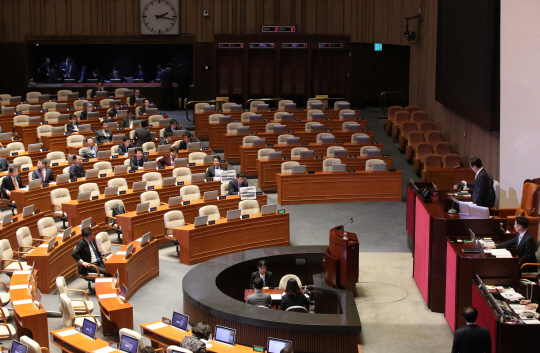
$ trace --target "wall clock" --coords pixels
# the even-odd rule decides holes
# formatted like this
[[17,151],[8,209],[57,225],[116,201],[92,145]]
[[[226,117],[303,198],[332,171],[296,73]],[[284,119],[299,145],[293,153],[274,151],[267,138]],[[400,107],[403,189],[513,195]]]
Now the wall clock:
[[160,35],[179,34],[179,0],[140,0],[141,34],[146,35]]

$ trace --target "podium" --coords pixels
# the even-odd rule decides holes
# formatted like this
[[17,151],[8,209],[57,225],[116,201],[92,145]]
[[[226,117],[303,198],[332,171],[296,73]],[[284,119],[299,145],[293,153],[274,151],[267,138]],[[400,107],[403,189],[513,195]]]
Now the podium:
[[[359,244],[358,239],[355,233],[347,232],[342,231],[343,226],[338,226],[331,229],[329,233],[329,246],[325,251],[325,283],[331,287],[352,291],[355,296],[357,295],[356,288],[356,283],[358,282],[359,270]],[[348,239],[344,239],[345,232]]]

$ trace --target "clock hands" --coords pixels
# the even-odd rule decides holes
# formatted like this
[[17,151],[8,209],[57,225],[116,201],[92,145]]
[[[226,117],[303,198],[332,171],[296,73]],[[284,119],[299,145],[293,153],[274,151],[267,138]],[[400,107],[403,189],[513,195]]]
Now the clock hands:
[[168,13],[167,11],[166,13],[159,15],[155,15],[156,19],[160,19],[161,18],[168,20],[174,20],[174,19],[166,17],[165,17]]

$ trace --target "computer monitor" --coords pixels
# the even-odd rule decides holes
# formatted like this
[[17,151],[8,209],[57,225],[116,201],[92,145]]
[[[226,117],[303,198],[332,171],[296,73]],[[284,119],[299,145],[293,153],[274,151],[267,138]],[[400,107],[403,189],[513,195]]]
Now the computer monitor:
[[195,174],[192,174],[191,177],[191,183],[200,182],[204,181],[205,177],[205,173],[199,173]]
[[31,206],[24,207],[23,210],[22,215],[23,219],[28,216],[32,215],[34,210],[34,206],[36,205],[29,205]]
[[189,316],[180,313],[173,310],[172,321],[171,325],[174,327],[186,332],[189,320]]
[[322,110],[323,108],[323,103],[322,103],[314,102],[316,103],[311,103],[311,109],[313,109]]
[[114,167],[114,174],[120,174],[127,173],[128,169],[128,166],[126,165],[118,165]]
[[182,202],[182,196],[176,196],[174,197],[170,197],[168,201],[168,206],[169,208],[176,205],[180,205]]
[[379,149],[375,148],[376,149],[368,149],[366,152],[366,156],[369,157],[380,157],[382,153],[383,152]]
[[2,216],[2,227],[4,227],[10,224],[13,215],[11,214],[6,214]]
[[232,220],[234,220],[239,219],[241,214],[241,210],[239,209],[235,210],[231,210],[227,211],[227,215],[226,216],[227,221]]
[[70,227],[66,228],[63,232],[62,238],[62,242],[68,241],[66,240],[70,238],[71,235],[72,227],[71,225]]
[[273,132],[276,133],[281,132],[285,132],[287,128],[286,125],[274,125],[272,128]]
[[77,201],[77,202],[81,202],[90,200],[91,196],[91,191],[86,191],[88,192],[83,192],[78,194]]
[[[41,150],[41,144],[39,143],[35,143],[37,144],[29,144],[27,148],[27,151],[30,152],[36,152]],[[11,134],[10,132],[9,134]]]
[[354,120],[356,119],[355,114],[356,113],[343,113],[342,116],[342,120],[346,121],[347,120]]
[[268,337],[267,353],[280,353],[283,348],[291,348],[292,346],[292,342],[290,341],[273,338]]
[[356,143],[366,144],[370,143],[370,137],[368,136],[356,136]]
[[158,153],[167,152],[169,152],[171,147],[170,143],[165,145],[158,145],[157,150]]
[[146,245],[149,241],[151,237],[151,232],[148,232],[144,234],[141,238],[141,246],[142,246]]
[[155,170],[157,166],[157,162],[155,161],[148,161],[143,163],[143,170]]
[[42,295],[38,288],[37,288],[33,297],[33,302],[37,309],[39,309],[43,306],[41,306]]
[[162,179],[162,187],[170,186],[174,186],[176,183],[176,177],[166,177]]
[[252,146],[265,146],[266,144],[266,138],[257,138],[252,140]]
[[[125,302],[126,300],[127,293],[128,291],[127,287],[123,284],[122,283],[120,291],[118,295],[121,301]],[[132,243],[131,245],[133,245]],[[128,248],[129,250],[129,247]]]
[[307,150],[303,151],[300,151],[300,159],[307,159],[305,158],[313,159],[314,157],[314,150]]
[[372,171],[386,171],[387,165],[386,163],[373,163],[372,166]]
[[98,159],[105,159],[110,158],[111,154],[111,151],[109,150],[105,150],[107,151],[98,151],[97,156]]
[[282,159],[282,151],[278,151],[280,152],[269,152],[268,155],[268,159],[270,160],[274,160],[278,159],[278,160]]
[[194,223],[194,227],[198,227],[201,226],[206,225],[206,224],[208,220],[208,215],[203,215],[205,216],[200,216],[195,218]]
[[253,114],[249,116],[250,123],[251,122],[257,122],[262,121],[262,115],[260,114]]
[[261,209],[261,215],[274,214],[276,213],[277,205],[273,204],[274,205],[263,205]]
[[96,338],[97,325],[98,324],[86,318],[85,317],[80,332],[84,335],[92,339]]
[[150,202],[143,202],[145,203],[137,204],[136,209],[136,214],[138,214],[146,212],[149,210]]
[[134,182],[132,186],[132,191],[134,192],[140,190],[145,190],[147,182],[145,181],[137,181],[139,182]]
[[306,165],[295,165],[291,167],[291,173],[294,174],[305,174],[306,172]]
[[470,229],[469,228],[469,233],[471,238],[471,242],[475,243],[476,241],[476,237],[474,232]]
[[323,136],[321,140],[322,143],[325,144],[335,144],[335,136]]
[[360,131],[361,129],[361,125],[359,124],[351,124],[347,125],[347,130],[350,131]]
[[288,137],[287,140],[287,145],[295,145],[300,144],[300,137]]
[[212,190],[214,191],[210,191],[204,192],[203,197],[203,201],[211,201],[216,200],[218,196],[218,191],[216,190]]
[[106,187],[104,191],[104,195],[105,197],[117,195],[118,193],[118,185],[113,186],[107,187]]
[[90,217],[88,218],[83,220],[81,223],[80,229],[82,230],[83,229],[89,227],[92,221],[92,217]]
[[346,158],[348,155],[348,150],[346,149],[338,149],[333,151],[333,157],[339,158],[344,157]]
[[236,331],[235,329],[227,328],[223,326],[217,325],[216,324],[216,329],[214,337],[215,341],[223,343],[232,346],[234,346]]
[[332,165],[331,166],[331,172],[345,172],[346,170],[346,165],[344,164],[334,164]]
[[10,353],[27,353],[28,349],[28,346],[21,343],[19,341],[13,340],[12,342],[11,349]]
[[187,144],[187,150],[200,150],[201,146],[201,143],[199,142],[191,142]]
[[54,245],[56,241],[56,238],[53,238],[48,242],[47,247],[47,253],[49,253],[54,249]]
[[172,166],[177,167],[186,166],[188,163],[188,158],[184,157],[185,158],[176,158],[174,161],[174,165]]
[[88,112],[87,115],[87,119],[98,119],[99,117],[99,112]]
[[119,347],[118,348],[121,352],[130,353],[138,353],[139,339],[129,336],[125,334],[121,334],[120,339]]
[[41,181],[40,179],[36,179],[34,180],[29,180],[28,185],[28,190],[31,190],[39,188],[41,185]]

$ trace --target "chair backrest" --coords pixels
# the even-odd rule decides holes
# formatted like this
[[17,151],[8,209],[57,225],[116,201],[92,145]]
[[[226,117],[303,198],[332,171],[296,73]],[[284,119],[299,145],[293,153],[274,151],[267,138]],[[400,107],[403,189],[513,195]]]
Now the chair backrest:
[[241,215],[251,214],[255,214],[260,213],[260,209],[259,204],[257,200],[244,200],[239,203],[239,208],[241,211]]
[[384,163],[384,161],[380,159],[369,159],[366,161],[366,165],[365,170],[368,171],[372,170],[372,164],[377,163]]
[[228,193],[228,187],[230,182],[225,182],[223,183],[222,183],[220,188],[221,194],[221,196],[226,196]]
[[147,142],[145,142],[142,146],[143,153],[144,152],[156,152],[157,150],[155,143],[151,141]]
[[364,146],[360,148],[360,156],[367,156],[367,150],[374,149],[380,149],[376,146]]
[[[85,105],[85,103],[87,103],[90,101],[81,99],[82,100],[78,100],[74,101],[74,108],[77,110],[83,109]],[[108,101],[110,100],[107,100],[107,104],[105,105],[104,105],[100,103],[101,106],[105,108],[108,107]]]
[[90,191],[91,193],[91,197],[97,196],[100,194],[99,187],[97,183],[84,183],[79,186],[79,193],[87,192]]
[[70,90],[61,90],[57,91],[57,99],[62,100],[66,100],[69,93],[74,93]]
[[[2,260],[9,259],[13,259],[13,251],[9,242],[9,240],[5,239],[1,240],[0,241],[0,259]],[[7,264],[2,264],[2,268],[3,268],[9,264],[9,262],[5,263]]]
[[370,136],[364,133],[355,133],[351,135],[351,143],[356,143],[356,137],[359,136]]
[[[60,114],[60,112],[52,111],[50,111],[44,114],[44,120],[49,122],[50,123],[54,123],[58,122],[58,117]],[[51,103],[57,104],[54,102],[48,102]],[[49,108],[43,108],[46,109],[51,109]]]
[[26,100],[28,101],[32,101],[37,100],[40,95],[41,95],[41,92],[33,91],[31,92],[27,92],[26,96]]
[[324,160],[323,161],[323,171],[327,172],[331,171],[331,166],[334,164],[342,164],[342,163],[341,159],[337,158],[329,158]]
[[423,121],[419,123],[419,130],[423,132],[427,132],[430,131],[435,130],[435,125],[433,121]]
[[307,108],[308,110],[311,109],[311,105],[314,103],[324,103],[320,100],[314,99],[316,100],[308,100],[307,103]]
[[236,134],[237,132],[238,127],[242,127],[244,125],[241,123],[228,123],[227,126],[227,134]]
[[124,91],[129,89],[127,88],[119,88],[115,89],[115,97],[124,97]]
[[60,310],[62,314],[62,320],[65,328],[66,327],[72,327],[72,319],[75,315],[71,300],[67,295],[62,293],[63,294],[59,294],[60,306]]
[[203,152],[193,152],[188,155],[188,162],[191,163],[204,163],[204,157],[208,155],[207,154]]
[[408,106],[404,108],[404,110],[412,114],[414,112],[419,110],[421,109],[417,106],[411,106],[413,105],[409,106]]
[[293,102],[295,101],[289,100],[280,100],[278,103],[278,110],[285,110],[285,104],[295,103]]
[[345,148],[341,146],[331,146],[327,148],[327,156],[332,157],[334,156],[334,151],[337,150],[342,150]]
[[276,125],[281,125],[281,123],[277,123],[273,122],[275,123],[267,123],[265,127],[265,131],[268,132],[273,132],[273,127]]
[[263,148],[258,150],[258,159],[268,159],[268,156],[270,152],[275,152],[275,149],[269,148]]
[[122,200],[118,199],[114,199],[106,202],[104,206],[106,216],[111,217],[113,216],[113,208],[117,205],[124,207],[124,203]]
[[307,115],[307,120],[310,121],[312,120],[312,115],[315,113],[323,113],[323,111],[318,109],[310,109],[312,110],[308,110]]
[[243,139],[242,145],[245,146],[252,146],[252,141],[259,138],[258,136],[248,135],[249,136],[244,136]]
[[7,143],[6,148],[10,148],[10,153],[19,152],[24,152],[25,150],[24,144],[21,142],[12,142],[8,144]]
[[209,117],[209,123],[219,123],[219,118],[220,116],[224,116],[224,114],[211,114]]
[[218,206],[213,205],[209,205],[207,206],[201,207],[199,210],[199,216],[208,216],[208,221],[216,220],[220,220],[220,215]]
[[123,328],[119,330],[119,336],[121,336],[123,334],[130,336],[139,340],[139,344],[137,349],[137,353],[139,353],[142,348],[144,347],[143,338],[140,333],[130,329],[124,328]]
[[334,109],[338,109],[339,108],[339,104],[342,103],[349,103],[348,101],[340,100],[335,102],[334,103],[333,109],[334,107]]
[[33,240],[31,232],[29,227],[25,226],[17,229],[16,234],[16,236],[19,247],[24,246],[32,246],[33,242]]
[[21,125],[28,124],[29,120],[29,116],[27,115],[18,115],[14,117],[13,121],[15,126]]
[[0,94],[0,99],[4,102],[8,102],[10,100],[11,96],[10,94]]
[[180,195],[182,196],[182,200],[185,201],[197,200],[201,198],[200,190],[198,186],[196,185],[187,185],[180,188]]
[[302,287],[302,284],[298,276],[297,276],[293,274],[288,274],[284,276],[283,276],[280,281],[279,284],[279,289],[286,289],[287,281],[292,278],[296,280],[300,288]]
[[50,125],[42,125],[37,128],[37,134],[38,138],[41,138],[41,136],[46,135],[51,135],[52,130],[52,126]]
[[185,225],[185,221],[184,216],[182,211],[177,210],[173,210],[168,212],[164,214],[164,223],[165,227],[169,228],[173,228],[180,227]]
[[410,113],[409,113],[406,111],[397,111],[395,115],[395,124],[399,126],[405,122],[411,120]]
[[149,202],[150,203],[150,207],[158,207],[161,203],[159,193],[156,191],[153,190],[144,192],[140,195],[140,199],[141,203]]
[[292,307],[288,307],[285,311],[294,312],[308,313],[308,311],[305,307],[301,306],[290,306]]
[[178,182],[183,181],[191,181],[191,169],[187,167],[178,167],[173,170],[172,176],[176,177],[176,181]]
[[58,276],[56,279],[56,285],[59,296],[60,294],[64,294],[68,295],[68,289],[66,281],[64,276]]
[[240,121],[243,122],[248,122],[250,121],[250,117],[251,115],[255,115],[257,113],[251,112],[245,112],[241,114],[241,117]]
[[253,100],[255,101],[250,102],[250,111],[256,111],[257,109],[257,105],[260,104],[265,104],[265,102],[263,101],[257,100]]
[[310,121],[308,121],[305,125],[305,131],[310,131],[312,130],[312,126],[315,125],[321,125],[321,123],[314,121],[316,122]]
[[101,100],[100,101],[99,105],[103,107],[101,108],[109,108],[109,102],[112,100],[108,98],[106,98]]
[[19,339],[20,342],[28,347],[27,353],[42,353],[42,351],[39,343],[35,341],[27,336],[21,336]]
[[416,146],[420,143],[425,141],[424,139],[425,137],[423,132],[419,131],[414,131],[410,133],[408,139],[408,145],[411,146]]
[[393,122],[394,120],[395,122],[395,113],[403,110],[403,107],[399,106],[390,106],[388,109],[388,119]]
[[287,138],[291,137],[295,137],[294,135],[290,134],[282,134],[278,136],[278,140],[277,141],[278,145],[288,144],[287,143]]
[[442,133],[441,131],[433,130],[426,133],[425,132],[426,138],[426,142],[428,142],[434,144],[443,140]]
[[416,158],[422,160],[424,160],[423,159],[425,155],[433,153],[432,148],[432,144],[430,143],[424,142],[417,144],[416,153]]
[[111,250],[112,246],[112,244],[109,238],[109,236],[107,232],[99,232],[96,236],[96,243],[99,251],[102,252],[107,252]]
[[162,184],[162,180],[163,178],[161,173],[157,172],[150,172],[143,174],[142,179],[143,181],[147,181],[147,186],[163,185]]
[[[71,201],[71,196],[69,190],[66,188],[58,188],[51,191],[51,203],[58,205],[60,205],[64,202],[68,202]],[[61,211],[61,209],[57,209],[55,206],[55,212],[57,211]]]
[[13,163],[21,163],[21,168],[30,168],[33,166],[31,157],[27,156],[20,156],[13,159]]
[[226,102],[228,103],[223,103],[222,106],[222,111],[226,112],[230,112],[230,109],[232,105],[237,105],[236,103],[232,102]]
[[119,155],[119,146],[117,145],[113,146],[112,146],[110,150],[111,152],[111,156],[114,156]]
[[300,165],[300,163],[296,161],[286,161],[281,164],[281,173],[291,173],[292,171],[292,166]]
[[126,191],[128,188],[127,180],[124,178],[112,178],[114,179],[110,179],[107,184],[108,187],[114,186],[118,186],[118,191]]
[[159,120],[163,119],[163,116],[159,115],[151,115],[148,119],[148,124],[150,125],[154,125],[158,124]]
[[[339,120],[343,120],[343,114],[346,113],[351,113],[355,114],[356,112],[354,110],[350,109],[343,109],[339,111]],[[336,107],[335,109],[337,109]]]
[[64,152],[58,151],[52,151],[54,152],[49,152],[46,157],[50,161],[51,165],[53,163],[62,163],[66,162],[66,157]]
[[93,167],[94,169],[98,169],[100,174],[112,174],[113,172],[113,168],[111,162],[105,161],[101,161],[103,162],[98,162],[94,163]]
[[440,168],[442,164],[442,160],[440,155],[434,154],[429,154],[425,156],[424,161],[424,169],[431,168]]
[[308,148],[304,147],[296,147],[291,150],[291,157],[294,158],[298,158],[300,157],[300,153],[301,151],[305,151],[309,150]]
[[18,104],[15,109],[15,111],[25,112],[29,112],[31,104],[25,103],[21,103],[23,104]]
[[434,144],[434,152],[442,156],[447,155],[452,153],[451,150],[451,144],[448,142],[444,141],[440,141]]
[[447,154],[443,156],[442,155],[443,161],[443,168],[453,168],[457,167],[461,165],[461,159],[460,155],[456,154]]
[[423,121],[427,121],[428,119],[427,112],[423,111],[414,111],[411,116],[411,120],[417,124]]
[[196,114],[197,113],[202,113],[205,106],[209,106],[211,104],[207,103],[196,103],[194,109]]
[[328,137],[335,136],[331,133],[319,133],[316,137],[316,143],[322,143],[322,138],[324,137]]
[[539,209],[540,199],[539,195],[540,185],[540,179],[529,179],[525,180],[523,187],[521,204],[521,208],[524,212],[524,216],[538,217],[539,213]]
[[82,135],[71,135],[67,137],[67,146],[79,146],[83,144],[84,142],[84,136]]
[[417,126],[414,122],[408,121],[406,122],[404,122],[401,128],[401,135],[408,138],[408,137],[412,132],[417,131]]
[[[42,104],[42,109],[53,110],[57,109],[56,108],[56,102],[46,102]],[[44,119],[48,120],[47,117]]]

